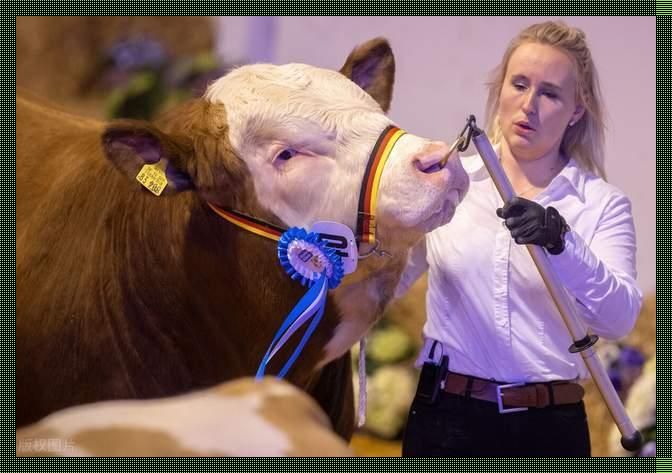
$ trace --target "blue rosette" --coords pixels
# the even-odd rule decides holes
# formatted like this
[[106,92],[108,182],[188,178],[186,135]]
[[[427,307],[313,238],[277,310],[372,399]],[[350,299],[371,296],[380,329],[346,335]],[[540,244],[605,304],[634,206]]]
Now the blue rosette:
[[343,263],[335,249],[328,248],[325,242],[320,241],[318,233],[308,232],[304,229],[296,227],[292,227],[282,234],[278,243],[278,255],[282,267],[291,278],[300,282],[303,286],[311,287],[320,277],[324,272],[329,289],[334,289],[339,285],[344,275]]
[[298,357],[324,315],[328,289],[334,289],[339,285],[344,275],[343,262],[334,249],[328,248],[324,242],[320,241],[318,234],[297,227],[293,227],[283,233],[278,243],[278,257],[283,268],[290,277],[309,289],[286,317],[263,357],[256,374],[257,379],[265,377],[267,365],[293,335],[304,325],[309,324],[298,345],[277,375],[280,379],[285,376]]

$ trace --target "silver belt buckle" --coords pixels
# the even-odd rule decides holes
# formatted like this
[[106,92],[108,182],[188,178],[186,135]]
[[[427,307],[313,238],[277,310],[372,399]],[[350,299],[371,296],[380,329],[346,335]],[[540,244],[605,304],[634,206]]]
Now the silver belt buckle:
[[504,384],[496,386],[497,398],[498,408],[500,414],[510,413],[523,411],[527,411],[529,409],[526,407],[508,408],[504,408],[502,396],[502,390],[507,388],[520,387],[525,385],[525,383],[513,383],[511,384]]

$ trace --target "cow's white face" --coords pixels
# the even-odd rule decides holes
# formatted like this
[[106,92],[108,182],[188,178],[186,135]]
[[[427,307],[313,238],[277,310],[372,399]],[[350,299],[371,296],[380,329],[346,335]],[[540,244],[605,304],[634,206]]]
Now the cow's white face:
[[[236,154],[244,160],[252,175],[258,201],[290,226],[309,227],[317,220],[334,220],[355,228],[360,190],[369,155],[382,132],[391,122],[376,101],[361,88],[341,73],[300,64],[278,66],[258,64],[239,68],[211,85],[206,94],[207,101],[225,104],[229,129],[229,139]],[[397,142],[383,171],[377,208],[379,225],[417,230],[423,233],[448,221],[467,188],[467,176],[455,158],[443,170],[434,166],[446,153],[448,145],[407,134]]]

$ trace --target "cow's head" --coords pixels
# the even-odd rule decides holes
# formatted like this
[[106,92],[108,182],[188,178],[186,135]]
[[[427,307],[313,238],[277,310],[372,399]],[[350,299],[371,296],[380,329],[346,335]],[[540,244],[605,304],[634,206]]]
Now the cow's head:
[[[280,66],[261,64],[240,67],[211,84],[203,98],[176,110],[156,126],[144,122],[122,121],[112,123],[104,133],[104,147],[108,158],[134,181],[143,164],[159,162],[166,171],[168,186],[164,194],[194,189],[204,199],[215,204],[273,220],[284,225],[308,228],[317,220],[338,221],[355,229],[361,184],[370,153],[382,131],[392,123],[385,113],[390,106],[394,77],[394,59],[388,43],[382,39],[375,39],[355,49],[339,72],[298,64]],[[422,234],[448,221],[467,188],[467,176],[456,158],[442,168],[437,164],[449,149],[445,143],[424,139],[408,133],[398,140],[382,173],[377,204],[377,226],[381,239],[406,245]]]

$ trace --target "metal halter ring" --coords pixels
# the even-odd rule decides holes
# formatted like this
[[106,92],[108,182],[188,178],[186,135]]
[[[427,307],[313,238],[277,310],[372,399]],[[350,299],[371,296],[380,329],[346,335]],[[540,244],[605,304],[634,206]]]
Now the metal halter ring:
[[376,239],[374,244],[371,249],[367,252],[363,254],[359,254],[358,259],[359,260],[365,259],[374,254],[378,256],[392,257],[393,255],[385,250],[380,250],[378,249],[380,245],[380,241]]

